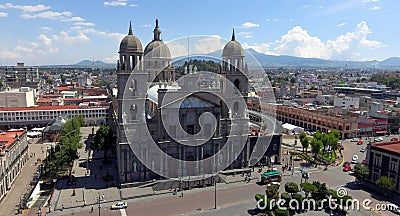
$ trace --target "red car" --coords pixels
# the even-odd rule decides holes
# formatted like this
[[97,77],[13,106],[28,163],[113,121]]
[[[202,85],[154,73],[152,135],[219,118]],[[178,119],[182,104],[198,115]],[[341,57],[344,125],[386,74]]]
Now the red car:
[[363,165],[366,165],[366,161],[365,158],[362,162]]
[[345,172],[353,170],[352,169],[350,165],[348,165],[344,167],[343,170]]
[[357,145],[362,145],[363,143],[363,141],[359,140],[357,143]]
[[400,140],[396,137],[393,137],[393,139],[392,137],[390,141],[398,141]]

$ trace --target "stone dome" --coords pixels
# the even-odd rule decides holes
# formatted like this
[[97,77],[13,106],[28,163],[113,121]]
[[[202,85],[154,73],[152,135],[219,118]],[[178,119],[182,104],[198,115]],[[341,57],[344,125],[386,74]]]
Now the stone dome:
[[224,46],[222,57],[237,56],[244,56],[244,51],[240,43],[235,40],[235,34],[233,29],[232,39]]
[[156,25],[154,30],[153,31],[154,36],[153,41],[148,44],[145,49],[144,52],[145,57],[152,58],[160,58],[171,59],[171,56],[170,51],[167,45],[165,45],[161,39],[161,31],[158,24],[158,19],[156,19]]
[[143,53],[142,43],[141,42],[137,37],[133,35],[131,23],[130,22],[130,26],[128,35],[123,38],[120,44],[120,48],[119,51],[121,53]]
[[144,54],[145,58],[160,58],[171,59],[171,56],[170,51],[167,45],[163,43],[163,41],[158,40],[154,40],[147,45],[144,51]]

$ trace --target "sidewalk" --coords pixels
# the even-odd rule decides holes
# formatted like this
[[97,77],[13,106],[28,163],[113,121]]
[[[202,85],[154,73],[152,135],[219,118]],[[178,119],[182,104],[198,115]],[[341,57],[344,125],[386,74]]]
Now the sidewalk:
[[[4,198],[1,202],[0,207],[0,211],[2,215],[16,215],[18,211],[20,200],[25,193],[31,186],[28,185],[33,178],[33,176],[39,166],[40,163],[35,163],[39,157],[42,161],[46,156],[45,152],[48,145],[40,144],[29,144],[28,148],[28,155],[35,152],[35,157],[29,157],[29,158],[19,174],[16,179],[13,183],[11,189]],[[42,149],[44,151],[42,154]]]

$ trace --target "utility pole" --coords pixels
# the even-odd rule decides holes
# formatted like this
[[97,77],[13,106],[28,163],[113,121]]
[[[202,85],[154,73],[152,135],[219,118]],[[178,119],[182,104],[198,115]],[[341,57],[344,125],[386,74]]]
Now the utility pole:
[[217,174],[215,174],[214,179],[214,202],[215,200],[214,205],[215,203],[214,208],[215,209],[217,209],[217,185],[216,178]]
[[100,216],[100,211],[101,207],[100,200],[100,195],[98,192],[98,199],[97,197],[98,203],[98,215]]

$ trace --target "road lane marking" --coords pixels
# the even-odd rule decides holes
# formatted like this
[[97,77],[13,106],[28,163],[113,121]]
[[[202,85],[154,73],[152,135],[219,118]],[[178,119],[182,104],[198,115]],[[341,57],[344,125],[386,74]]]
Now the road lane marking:
[[127,216],[125,209],[120,209],[121,216]]

